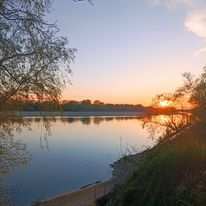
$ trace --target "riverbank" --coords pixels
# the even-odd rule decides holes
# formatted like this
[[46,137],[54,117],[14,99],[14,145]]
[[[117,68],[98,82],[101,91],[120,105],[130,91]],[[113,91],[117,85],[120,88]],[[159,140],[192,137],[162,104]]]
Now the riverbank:
[[113,189],[115,186],[124,184],[134,171],[136,168],[137,164],[141,162],[144,158],[146,151],[140,153],[123,157],[112,164],[111,166],[113,169],[113,174],[112,178],[106,181],[102,182],[98,182],[94,184],[87,185],[82,187],[78,190],[58,195],[47,200],[43,200],[33,205],[36,206],[95,206],[97,205],[97,201],[111,193],[112,193]]
[[[175,205],[179,206],[181,205],[202,206],[206,205],[206,180],[205,182],[206,174],[206,138],[205,140],[206,132],[205,125],[194,125],[183,130],[183,132],[177,134],[174,138],[170,138],[162,144],[159,144],[146,152],[141,161],[134,164],[135,168],[132,175],[125,181],[123,185],[114,188],[114,192],[110,195],[110,199],[107,200],[110,205],[117,206],[132,206],[136,205],[155,206],[164,206],[166,205],[171,206]],[[128,167],[127,163],[122,165],[124,166]],[[105,204],[100,205],[105,206]]]
[[114,183],[112,179],[110,180],[98,183],[91,185],[85,186],[76,191],[62,194],[53,198],[39,202],[39,203],[34,204],[34,206],[94,206],[96,205],[96,201],[111,192],[114,185]]
[[[134,173],[138,170],[139,166],[140,168],[146,159],[147,162],[148,155],[152,156],[151,155],[154,151],[155,150],[161,146],[157,146],[151,149],[147,150],[146,150],[140,153],[123,157],[115,162],[111,165],[113,169],[113,176],[112,180],[92,185],[90,185],[87,187],[80,188],[80,190],[63,194],[57,197],[55,197],[45,201],[43,201],[37,206],[55,206],[59,205],[66,206],[88,206],[86,205],[91,206],[95,205],[96,200],[103,197],[112,191],[114,185],[116,189],[116,185],[121,185],[125,184],[132,175]],[[174,141],[177,135],[173,135],[173,137],[169,140]],[[179,131],[178,135],[182,134]]]

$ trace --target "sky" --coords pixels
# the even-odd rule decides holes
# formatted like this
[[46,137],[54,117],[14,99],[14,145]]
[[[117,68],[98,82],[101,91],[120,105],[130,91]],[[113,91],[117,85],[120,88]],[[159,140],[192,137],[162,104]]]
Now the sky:
[[191,72],[195,75],[199,74],[205,64],[206,48],[206,5],[205,0],[93,0],[93,6],[87,2],[82,2],[76,3],[71,0],[53,0],[53,4],[48,17],[50,22],[56,22],[60,30],[59,35],[67,37],[69,41],[69,47],[77,49],[75,61],[71,66],[72,72],[71,80],[72,84],[63,89],[63,99],[76,100],[89,99],[94,100],[98,99],[108,103],[125,103],[149,105],[155,95],[164,92],[172,92],[183,82],[182,73],[187,72]]

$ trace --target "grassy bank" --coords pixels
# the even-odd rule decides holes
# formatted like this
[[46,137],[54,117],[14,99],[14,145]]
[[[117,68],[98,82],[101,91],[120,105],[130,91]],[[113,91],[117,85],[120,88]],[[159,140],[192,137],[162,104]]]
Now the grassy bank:
[[133,173],[123,185],[117,186],[113,194],[109,197],[106,205],[119,206],[198,206],[206,206],[206,127],[203,125],[195,125],[180,134],[174,139],[163,144],[159,144],[151,150],[146,152],[143,159],[137,163]]

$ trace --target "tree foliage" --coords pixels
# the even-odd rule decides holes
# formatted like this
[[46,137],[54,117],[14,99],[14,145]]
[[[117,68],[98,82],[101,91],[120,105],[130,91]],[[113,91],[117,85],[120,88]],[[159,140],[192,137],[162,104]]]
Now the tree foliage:
[[194,77],[191,73],[184,73],[183,75],[184,81],[183,86],[180,87],[176,89],[174,93],[163,93],[158,95],[154,98],[153,103],[154,105],[158,104],[159,101],[165,100],[173,102],[178,106],[182,105],[183,109],[184,108],[186,107],[182,104],[186,102],[190,103],[192,107],[193,107],[197,110],[201,110],[206,108],[206,67],[204,67],[202,72],[198,77]]
[[0,0],[0,106],[11,99],[19,98],[50,99],[57,100],[60,96],[62,87],[68,79],[68,75],[70,72],[70,63],[73,62],[75,50],[67,47],[67,39],[63,37],[58,37],[58,29],[56,25],[48,23],[45,19],[45,15],[49,10],[50,0]]

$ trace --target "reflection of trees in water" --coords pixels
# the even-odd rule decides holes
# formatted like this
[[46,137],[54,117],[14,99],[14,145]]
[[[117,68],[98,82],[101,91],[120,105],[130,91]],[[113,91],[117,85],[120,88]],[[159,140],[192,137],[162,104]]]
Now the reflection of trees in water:
[[80,118],[81,123],[85,125],[90,125],[91,123],[91,118],[90,118],[84,117],[86,118]]
[[154,138],[158,135],[165,136],[165,134],[168,136],[184,128],[189,124],[190,120],[190,115],[157,115],[159,116],[129,117],[120,117],[122,116],[114,117],[52,117],[29,117],[25,118],[15,117],[10,118],[0,117],[0,173],[7,173],[12,168],[20,164],[26,164],[28,160],[29,155],[25,144],[21,142],[17,141],[13,138],[14,133],[21,133],[23,128],[31,129],[31,123],[34,122],[39,124],[41,132],[40,141],[40,147],[43,149],[49,149],[48,139],[47,138],[51,133],[52,124],[59,120],[64,123],[71,124],[76,122],[80,122],[85,125],[94,124],[100,124],[105,121],[105,122],[116,120],[114,121],[129,120],[133,119],[143,122],[143,128],[146,128]]
[[5,185],[1,181],[1,177],[9,173],[13,168],[27,164],[31,157],[27,149],[25,143],[15,140],[14,136],[18,133],[19,135],[25,127],[29,130],[32,130],[31,124],[34,123],[38,124],[41,133],[40,138],[40,145],[41,149],[49,150],[48,136],[50,136],[52,132],[52,124],[58,121],[60,121],[65,124],[72,124],[78,122],[85,125],[95,124],[98,125],[104,122],[114,121],[131,120],[135,120],[143,122],[143,128],[147,129],[152,137],[156,137],[158,136],[162,137],[169,136],[173,135],[188,126],[191,122],[190,115],[186,115],[167,115],[147,116],[135,117],[137,116],[129,117],[120,117],[122,116],[114,117],[50,117],[28,117],[24,118],[16,117],[7,118],[3,117],[0,117],[0,206],[10,205],[8,196],[8,192]]
[[99,116],[93,117],[87,116],[89,117],[59,117],[60,120],[65,123],[72,123],[70,124],[77,122],[79,122],[85,125],[89,125],[93,124],[98,125],[104,122],[107,122],[117,120],[115,121],[128,120],[134,119],[138,120],[142,118],[143,117],[131,116],[127,116],[129,117],[125,116],[124,117],[122,116],[115,116],[117,117],[111,116]]
[[4,175],[8,174],[11,170],[19,165],[25,165],[29,161],[30,157],[25,144],[19,141],[14,140],[13,136],[15,132],[16,133],[21,133],[22,129],[22,127],[27,127],[28,125],[23,119],[19,118],[9,118],[4,116],[0,116],[0,206],[12,205],[11,204],[9,200],[8,190],[6,187],[3,183],[1,179]]
[[58,120],[66,124],[70,124],[79,122],[83,124],[84,125],[89,125],[94,124],[98,125],[104,122],[107,122],[115,120],[119,121],[124,120],[138,119],[141,117],[135,117],[137,116],[131,117],[124,117],[118,116],[120,117],[107,116],[101,117],[103,116],[96,116],[90,117],[92,116],[88,116],[80,117],[77,116],[73,117],[45,117],[47,118],[38,117],[32,118],[34,117],[29,118],[31,122],[33,118],[33,121],[38,122],[42,121],[42,120],[46,122],[46,121],[52,123],[57,121]]
[[[42,118],[42,120],[40,122],[40,128],[41,132],[40,137],[40,147],[43,151],[44,149],[48,151],[49,151],[49,147],[48,136],[50,136],[52,132],[51,129],[51,125],[50,121],[46,118]],[[56,122],[56,119],[53,118],[52,121],[55,122]]]
[[9,199],[8,193],[9,192],[4,190],[6,190],[5,187],[4,188],[2,181],[1,183],[1,178],[0,180],[0,206],[7,206],[12,205]]
[[29,127],[29,125],[27,122],[20,118],[6,118],[0,117],[0,174],[5,174],[7,173],[17,165],[22,164],[26,164],[29,158],[27,157],[29,156],[27,150],[26,145],[23,143],[14,139],[13,137],[15,133],[21,133],[23,127]]
[[142,119],[143,123],[143,128],[146,128],[150,134],[151,138],[159,137],[158,138],[158,140],[159,142],[164,141],[171,138],[191,125],[193,120],[191,114],[187,113],[184,113],[180,114],[162,115],[146,116]]
[[[23,129],[28,128],[26,129],[31,130],[31,123],[34,122],[39,123],[41,128],[40,145],[42,149],[46,148],[48,151],[48,142],[47,137],[51,132],[50,125],[51,119],[43,118],[28,118],[12,117],[0,116],[0,206],[14,205],[9,201],[9,194],[10,192],[6,185],[3,182],[3,177],[9,174],[11,170],[17,167],[26,165],[30,161],[31,157],[27,149],[27,145],[21,141],[16,140],[14,136],[22,133]],[[53,118],[52,121],[56,121]]]
[[93,123],[96,125],[98,125],[102,123],[104,121],[105,121],[106,118],[96,117],[93,118]]
[[14,133],[21,133],[23,128],[31,129],[31,122],[39,123],[41,132],[40,139],[40,147],[43,149],[49,149],[48,139],[47,138],[51,133],[52,123],[54,123],[58,120],[68,124],[72,123],[79,122],[86,125],[92,124],[100,124],[105,121],[113,121],[114,119],[117,121],[134,119],[139,120],[143,122],[143,128],[147,129],[153,137],[161,136],[170,136],[175,134],[183,129],[191,123],[191,116],[187,114],[182,115],[159,115],[155,116],[133,117],[120,117],[122,116],[114,117],[65,117],[30,117],[26,118],[14,117],[10,118],[0,117],[0,174],[9,172],[10,168],[13,168],[17,165],[22,164],[26,164],[28,160],[29,155],[25,144],[21,142],[17,141],[13,138]]

